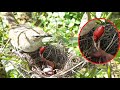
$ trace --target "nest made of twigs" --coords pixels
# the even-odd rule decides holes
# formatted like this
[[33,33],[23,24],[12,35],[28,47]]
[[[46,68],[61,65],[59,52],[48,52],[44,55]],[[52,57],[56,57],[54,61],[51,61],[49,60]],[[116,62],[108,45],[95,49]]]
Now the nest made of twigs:
[[[45,51],[43,53],[43,57],[50,61],[55,63],[55,68],[53,69],[55,72],[54,74],[50,75],[45,75],[43,72],[43,68],[46,67],[44,62],[43,62],[41,57],[39,53],[39,49],[34,52],[28,53],[24,53],[26,52],[21,53],[25,60],[26,59],[28,61],[30,68],[32,72],[32,76],[30,77],[34,78],[32,77],[37,78],[44,78],[53,77],[51,78],[58,77],[56,78],[63,77],[61,78],[66,77],[64,78],[69,77],[71,77],[74,73],[75,75],[75,71],[73,70],[77,70],[83,67],[84,65],[82,64],[86,64],[83,62],[85,62],[82,58],[78,57],[73,53],[71,52],[72,53],[68,53],[66,48],[65,47],[61,47],[53,45],[47,45]],[[81,65],[81,67],[77,67],[79,66]]]

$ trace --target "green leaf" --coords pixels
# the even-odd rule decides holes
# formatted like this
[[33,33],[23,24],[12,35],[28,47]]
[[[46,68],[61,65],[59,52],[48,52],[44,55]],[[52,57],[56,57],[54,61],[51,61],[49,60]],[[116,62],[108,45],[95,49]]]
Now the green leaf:
[[108,65],[107,74],[108,74],[108,78],[111,78],[111,69],[110,65]]
[[120,17],[119,19],[115,19],[114,22],[117,28],[120,30]]
[[7,71],[8,77],[13,78],[18,78],[19,73],[14,69],[11,69],[13,70],[9,70],[8,73]]
[[80,24],[80,21],[78,20],[77,19],[75,23],[77,24]]
[[74,23],[72,22],[67,26],[70,28],[74,26]]

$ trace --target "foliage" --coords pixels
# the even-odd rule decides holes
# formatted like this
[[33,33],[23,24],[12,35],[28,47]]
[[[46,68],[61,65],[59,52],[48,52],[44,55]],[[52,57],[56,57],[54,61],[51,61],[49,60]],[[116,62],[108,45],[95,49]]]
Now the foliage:
[[[73,50],[75,51],[76,55],[81,57],[81,55],[78,46],[78,36],[79,26],[84,12],[13,12],[14,16],[19,24],[24,24],[22,23],[28,22],[33,26],[35,25],[43,28],[44,31],[54,35],[54,41],[57,42],[61,40],[69,50],[69,52]],[[10,44],[8,42],[7,44],[8,38],[8,34],[10,27],[9,23],[8,22],[3,20],[4,15],[3,17],[2,13],[0,13],[0,49],[4,48],[4,52],[0,52],[0,59],[3,63],[7,73],[8,78],[12,78],[29,77],[20,73],[18,69],[17,65],[22,65],[26,69],[29,71],[28,66],[26,62],[11,54],[11,50],[12,48]],[[79,78],[106,78],[110,77],[111,73],[112,73],[116,70],[112,71],[110,70],[111,66],[108,69],[107,65],[94,65],[95,68],[91,68],[87,67],[80,70],[78,70],[78,72],[72,77]],[[108,17],[108,16],[110,12],[102,12],[101,17],[101,18],[109,18],[116,25],[119,30],[120,28],[120,17],[119,13],[113,13]],[[120,55],[120,51],[116,57],[114,62],[118,64],[115,65],[119,65],[120,63],[119,59]],[[90,14],[91,18],[95,18],[96,14],[96,12],[90,12]],[[13,67],[8,69],[8,65],[10,65]],[[17,66],[15,66],[9,63],[13,63]],[[3,47],[6,46],[5,48]],[[116,16],[117,14],[117,18]]]

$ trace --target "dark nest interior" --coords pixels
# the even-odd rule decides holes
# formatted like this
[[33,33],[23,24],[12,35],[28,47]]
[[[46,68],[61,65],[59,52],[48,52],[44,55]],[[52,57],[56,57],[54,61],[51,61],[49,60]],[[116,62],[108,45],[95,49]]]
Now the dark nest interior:
[[78,57],[74,54],[72,52],[68,53],[67,50],[69,50],[63,47],[59,47],[54,45],[47,45],[45,51],[43,52],[43,56],[46,60],[50,60],[48,61],[54,62],[55,66],[53,69],[54,73],[54,74],[49,75],[44,73],[43,69],[47,67],[46,65],[47,64],[42,61],[42,57],[40,56],[39,49],[34,52],[28,53],[24,53],[26,52],[19,53],[22,55],[19,55],[21,58],[27,60],[27,61],[29,64],[30,68],[32,72],[31,77],[34,78],[51,78],[49,77],[54,78],[69,78],[69,77],[71,78],[75,73],[75,71],[79,70],[81,68],[85,65],[85,60],[82,58]]
[[[115,56],[118,50],[119,41],[118,34],[117,30],[116,29],[111,23],[107,22],[103,25],[105,26],[104,33],[100,39],[100,48],[109,54],[113,55],[114,56]],[[106,62],[109,60],[106,61],[104,58],[100,57],[93,57],[92,54],[98,51],[97,50],[95,47],[93,40],[93,33],[95,30],[97,26],[97,24],[90,32],[85,35],[81,36],[80,35],[79,41],[80,39],[80,48],[81,52],[85,58],[92,62],[96,63],[100,63],[98,64]]]

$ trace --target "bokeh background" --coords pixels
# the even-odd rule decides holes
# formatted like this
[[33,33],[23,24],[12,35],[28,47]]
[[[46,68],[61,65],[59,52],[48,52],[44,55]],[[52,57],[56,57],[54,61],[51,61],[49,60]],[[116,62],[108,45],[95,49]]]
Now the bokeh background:
[[[35,25],[40,27],[43,28],[44,31],[52,34],[53,36],[54,34],[54,43],[58,43],[58,41],[62,41],[68,50],[68,53],[71,52],[77,57],[82,57],[78,46],[78,35],[80,27],[84,18],[83,17],[84,14],[87,13],[88,19],[89,20],[97,17],[98,18],[105,18],[110,20],[115,24],[118,29],[120,29],[120,12],[12,12],[13,15],[17,23],[21,24],[28,23],[33,26]],[[25,60],[19,59],[21,58],[14,56],[16,55],[11,54],[11,51],[13,48],[8,41],[8,34],[9,30],[11,27],[10,23],[6,20],[5,19],[6,15],[5,17],[4,12],[0,12],[0,77],[3,78],[30,78],[29,76],[24,73],[25,72],[29,73],[30,71],[28,64]],[[88,62],[86,62],[85,66],[80,69],[75,70],[74,75],[71,76],[71,78],[120,78],[120,52],[118,52],[117,56],[110,62],[106,64],[102,65],[95,65]]]

